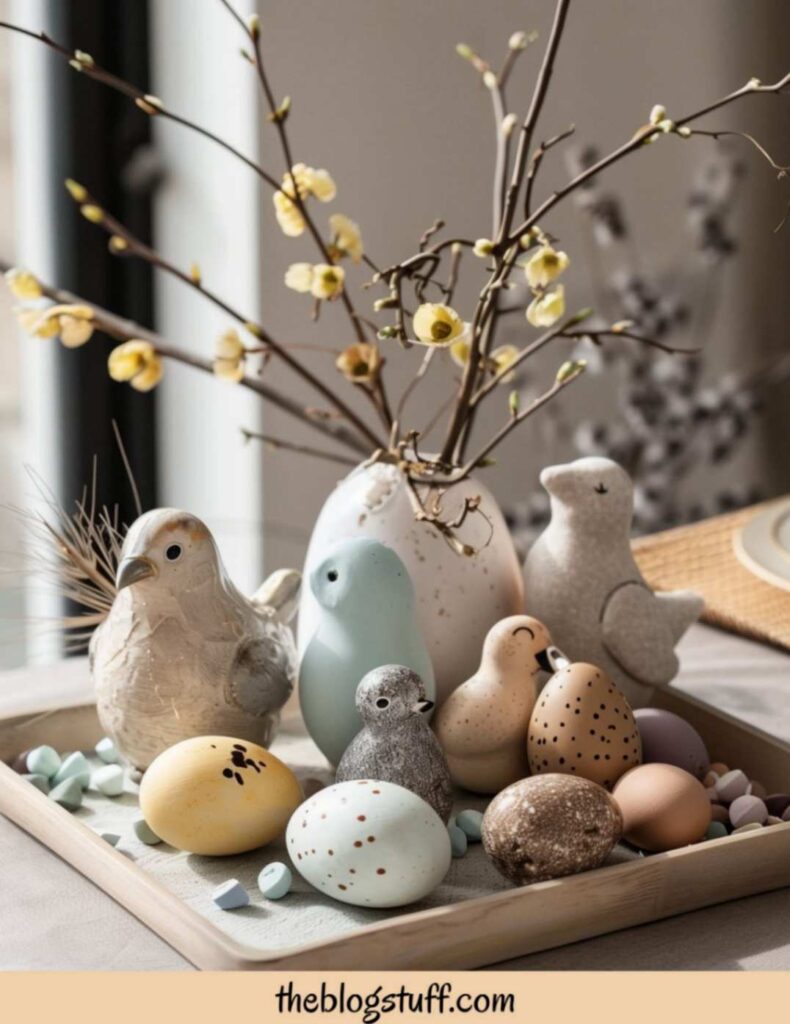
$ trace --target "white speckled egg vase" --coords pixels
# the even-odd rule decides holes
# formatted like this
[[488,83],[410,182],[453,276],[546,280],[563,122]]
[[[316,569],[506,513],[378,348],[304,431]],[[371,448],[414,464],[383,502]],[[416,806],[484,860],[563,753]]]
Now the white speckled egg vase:
[[[426,524],[417,522],[400,471],[392,465],[377,464],[353,470],[329,496],[316,522],[306,558],[305,578],[321,561],[332,544],[349,537],[370,537],[394,549],[407,567],[417,594],[417,618],[433,662],[439,703],[476,671],[484,639],[491,626],[504,617],[523,612],[524,599],[522,574],[511,536],[495,498],[485,486],[472,479],[452,487],[445,496],[443,506],[450,520],[459,513],[464,497],[481,495],[481,509],[491,526],[482,515],[470,514],[460,531],[461,540],[481,550],[471,558],[456,554],[436,530]],[[302,590],[299,618],[299,647],[302,652],[315,631],[319,611],[309,587]]]

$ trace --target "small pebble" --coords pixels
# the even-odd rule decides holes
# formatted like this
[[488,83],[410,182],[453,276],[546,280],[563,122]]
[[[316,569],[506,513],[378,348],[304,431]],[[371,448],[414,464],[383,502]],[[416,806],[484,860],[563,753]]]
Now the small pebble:
[[711,820],[715,822],[720,822],[725,824],[729,824],[729,813],[727,808],[719,804],[713,804],[711,807]]
[[286,865],[280,862],[272,862],[264,867],[259,873],[257,883],[262,895],[271,900],[279,900],[290,892],[292,884],[292,873]]
[[715,773],[720,776],[727,774],[730,770],[728,766],[721,762],[715,762],[710,764],[708,770]]
[[40,746],[30,751],[26,760],[27,773],[36,774],[41,774],[51,780],[61,768],[62,761],[58,753],[51,746]]
[[455,823],[465,834],[469,842],[477,842],[481,841],[481,834],[483,818],[483,814],[477,810],[467,809],[458,814]]
[[249,905],[250,901],[248,893],[237,879],[230,879],[217,887],[214,891],[212,895],[213,902],[222,910],[231,910],[240,908]]
[[43,793],[48,795],[50,788],[50,784],[48,779],[46,776],[39,774],[25,774],[22,777]]
[[715,786],[707,787],[705,791],[711,804],[717,804],[721,802],[721,798],[717,792]]
[[739,768],[726,773],[721,776],[714,787],[720,801],[728,804],[734,801],[738,797],[746,794],[749,783],[747,776]]
[[326,784],[320,779],[313,777],[308,777],[302,781],[301,785],[305,800],[306,800],[326,788]]
[[764,801],[768,810],[771,815],[781,816],[790,804],[790,795],[781,793],[771,794],[765,797]]
[[123,792],[124,784],[124,772],[122,766],[115,764],[107,764],[102,767],[94,771],[91,777],[91,786],[106,796],[114,797],[119,795]]
[[703,780],[703,785],[707,788],[713,787],[720,777],[716,772],[712,771],[708,771]]
[[763,824],[768,814],[765,804],[757,797],[746,794],[735,799],[729,807],[729,815],[732,826],[736,829],[744,825],[755,822],[759,824]]
[[709,840],[726,837],[728,835],[728,831],[726,827],[723,823],[716,821],[712,821],[707,830],[705,838]]
[[129,777],[131,782],[135,784],[139,784],[142,780],[144,772],[138,768],[130,768]]
[[790,805],[781,815],[783,823],[784,822],[790,821]]
[[448,826],[448,832],[450,837],[452,853],[452,858],[460,858],[464,857],[467,851],[468,843],[467,835],[458,825]]
[[27,759],[32,750],[27,749],[16,756],[11,762],[11,768],[18,774],[24,774],[28,773],[27,763]]
[[121,837],[117,834],[108,832],[103,832],[99,834],[103,840],[113,847],[116,847],[119,842]]
[[735,835],[743,833],[762,829],[762,825],[756,822],[751,822],[746,824],[745,824],[734,830],[732,834]]
[[162,842],[161,838],[154,833],[143,817],[137,817],[133,823],[133,827],[135,834],[139,840],[147,845],[157,845]]
[[62,807],[70,811],[76,811],[82,804],[82,794],[83,788],[77,777],[69,777],[58,784],[50,791],[48,795],[50,799],[57,803]]
[[770,815],[766,818],[765,825],[774,825],[783,823],[782,819],[773,815]]
[[757,797],[764,801],[767,794],[765,787],[759,781],[752,780],[747,788],[747,795],[752,795]]
[[77,778],[84,790],[89,786],[91,770],[89,763],[86,758],[81,752],[77,751],[68,755],[62,762],[54,777],[53,781],[56,785],[69,778]]
[[96,745],[94,749],[99,758],[106,764],[116,764],[119,760],[119,755],[114,743],[110,737],[103,737]]

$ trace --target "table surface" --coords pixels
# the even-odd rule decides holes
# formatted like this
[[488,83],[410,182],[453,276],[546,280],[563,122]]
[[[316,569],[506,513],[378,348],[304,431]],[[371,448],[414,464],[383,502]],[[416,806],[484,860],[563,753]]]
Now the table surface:
[[[180,970],[192,968],[178,953],[70,866],[4,818],[0,816],[0,862],[3,866],[0,900],[0,969],[55,969]],[[790,970],[790,887],[512,961],[488,969],[547,970],[654,969],[671,970]],[[682,670],[674,686],[790,742],[790,655],[702,626],[695,626],[680,647]],[[85,662],[73,661],[58,667],[0,674],[0,716],[7,718],[22,701],[29,708],[32,694],[42,707],[58,703],[62,696],[85,684]]]

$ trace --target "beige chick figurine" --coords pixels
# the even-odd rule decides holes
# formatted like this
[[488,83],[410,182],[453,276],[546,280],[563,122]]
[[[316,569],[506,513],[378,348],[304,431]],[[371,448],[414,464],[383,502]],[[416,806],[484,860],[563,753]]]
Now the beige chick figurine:
[[107,618],[94,633],[89,650],[100,722],[126,760],[144,770],[159,753],[177,742],[200,735],[227,735],[268,747],[279,720],[279,711],[293,690],[297,669],[297,653],[288,620],[295,609],[302,577],[294,570],[282,570],[271,576],[251,598],[244,597],[229,579],[210,531],[197,517],[185,512],[168,508],[148,511],[133,524],[125,538],[116,577],[117,594]]
[[549,632],[541,622],[528,616],[518,615],[505,618],[492,627],[485,640],[481,664],[475,675],[456,689],[438,710],[434,722],[435,732],[446,755],[453,783],[477,793],[496,793],[530,774],[525,742],[530,719],[539,689],[539,672],[552,672],[561,655],[551,644]]

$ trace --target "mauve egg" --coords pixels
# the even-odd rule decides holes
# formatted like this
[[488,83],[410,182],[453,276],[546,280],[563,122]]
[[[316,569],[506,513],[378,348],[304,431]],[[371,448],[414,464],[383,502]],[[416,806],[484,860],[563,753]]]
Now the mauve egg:
[[770,794],[763,799],[770,815],[781,817],[790,804],[790,794],[780,793]]
[[755,822],[763,825],[768,815],[767,808],[762,800],[755,796],[749,795],[742,795],[734,800],[729,808],[729,818],[734,829]]
[[703,741],[695,729],[678,715],[663,709],[650,707],[635,710],[634,715],[642,741],[642,763],[653,763],[672,764],[687,771],[700,780],[704,777],[709,765],[709,756]]
[[705,789],[695,777],[674,765],[662,764],[644,764],[632,769],[619,779],[614,788],[613,796],[623,815],[623,832],[626,839],[639,848],[653,852],[672,850],[702,840],[711,821],[711,806]]

